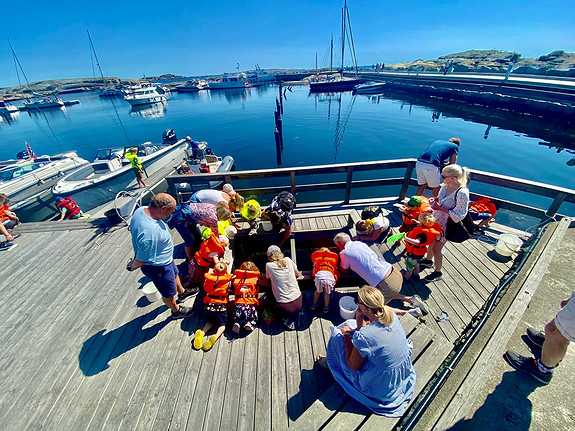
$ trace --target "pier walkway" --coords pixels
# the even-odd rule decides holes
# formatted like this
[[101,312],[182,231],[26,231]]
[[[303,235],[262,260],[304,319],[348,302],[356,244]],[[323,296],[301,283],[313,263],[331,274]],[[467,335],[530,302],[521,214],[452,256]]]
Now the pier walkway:
[[[0,373],[0,429],[14,430],[157,429],[252,430],[314,429],[327,423],[329,429],[391,429],[396,421],[374,416],[346,396],[326,371],[314,365],[314,357],[325,352],[331,325],[341,323],[336,304],[328,316],[308,311],[312,290],[304,290],[304,314],[298,331],[286,332],[276,322],[267,327],[262,321],[258,329],[248,336],[235,336],[229,329],[210,352],[193,351],[191,345],[194,331],[203,324],[198,313],[182,321],[171,321],[167,308],[158,302],[150,304],[139,290],[147,281],[141,272],[127,273],[124,265],[132,255],[130,235],[125,227],[112,227],[105,221],[87,220],[22,225],[19,246],[2,253],[0,300],[0,343],[2,350]],[[443,281],[427,284],[422,281],[404,283],[405,294],[417,293],[429,302],[430,314],[420,322],[408,315],[402,319],[408,336],[414,341],[414,362],[419,375],[417,391],[421,391],[467,325],[514,263],[500,259],[493,252],[494,237],[501,232],[516,231],[496,224],[483,234],[460,245],[447,244]],[[299,250],[309,249],[308,232],[325,233],[313,241],[330,241],[334,232],[351,226],[358,214],[344,208],[335,215],[327,213],[296,213],[291,248],[302,270],[308,264]],[[405,265],[400,257],[403,246],[389,248],[385,243],[378,250],[399,269]],[[180,237],[174,232],[178,265],[183,262],[184,253]],[[399,213],[390,202],[391,224],[396,228],[400,224]],[[362,284],[349,278],[345,292]],[[260,247],[264,251],[269,246],[262,235]],[[449,321],[435,321],[445,311]]]

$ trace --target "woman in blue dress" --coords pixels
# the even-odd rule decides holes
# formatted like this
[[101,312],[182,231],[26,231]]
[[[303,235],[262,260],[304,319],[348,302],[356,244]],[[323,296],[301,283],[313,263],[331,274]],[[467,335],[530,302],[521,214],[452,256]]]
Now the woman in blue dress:
[[412,343],[406,337],[405,333],[396,315],[384,305],[384,297],[378,289],[370,286],[363,286],[358,293],[358,308],[355,319],[348,320],[336,328],[332,326],[332,334],[327,347],[327,356],[318,358],[320,365],[328,367],[335,379],[349,395],[378,415],[398,417],[404,413],[414,394],[416,376],[411,360]]

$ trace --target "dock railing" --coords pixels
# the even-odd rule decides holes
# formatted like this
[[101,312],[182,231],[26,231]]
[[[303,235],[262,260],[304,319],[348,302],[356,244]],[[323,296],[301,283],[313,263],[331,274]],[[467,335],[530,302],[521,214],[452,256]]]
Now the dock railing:
[[[167,177],[168,191],[181,202],[183,196],[178,190],[178,184],[189,184],[193,190],[198,190],[210,182],[224,182],[234,184],[237,192],[245,196],[276,194],[286,189],[295,195],[301,192],[316,192],[338,190],[344,190],[342,205],[353,204],[352,191],[363,188],[398,186],[397,200],[402,200],[406,197],[409,186],[418,186],[414,174],[416,158],[310,166],[279,168],[194,175],[171,175]],[[575,203],[575,190],[493,173],[470,169],[470,195],[473,200],[483,197],[488,197],[500,208],[526,215],[543,219],[556,216],[561,217],[559,210],[563,203]],[[537,196],[549,198],[553,201],[546,209],[472,192],[474,183],[482,183],[499,188],[515,190]],[[314,176],[338,174],[343,177],[335,181],[305,182]],[[377,178],[361,179],[354,175],[361,172],[381,173]],[[385,176],[385,172],[404,170],[404,175],[400,177]],[[247,187],[236,187],[236,181],[248,181]],[[323,199],[316,194],[313,202],[321,203]],[[381,196],[381,198],[392,198],[395,196]],[[365,202],[365,198],[354,202]]]

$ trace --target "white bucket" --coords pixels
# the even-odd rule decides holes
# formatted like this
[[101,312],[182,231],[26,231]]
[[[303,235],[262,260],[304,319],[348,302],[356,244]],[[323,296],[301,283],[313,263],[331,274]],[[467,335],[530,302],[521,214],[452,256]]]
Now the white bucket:
[[518,252],[523,245],[523,241],[517,236],[513,234],[501,234],[496,245],[495,250],[500,256],[510,257],[514,252]]
[[161,299],[161,295],[154,285],[152,284],[154,283],[149,283],[143,287],[142,291],[148,300],[148,301],[153,302],[157,301]]
[[354,300],[351,296],[343,296],[339,301],[340,313],[341,317],[345,320],[355,318],[355,314],[358,307]]

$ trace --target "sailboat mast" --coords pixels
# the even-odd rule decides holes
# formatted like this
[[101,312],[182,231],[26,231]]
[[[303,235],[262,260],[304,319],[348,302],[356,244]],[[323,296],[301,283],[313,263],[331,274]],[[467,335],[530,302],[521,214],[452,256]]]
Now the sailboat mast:
[[[18,67],[19,67],[22,74],[25,79],[29,91],[33,94],[33,92],[31,88],[30,87],[30,83],[18,58],[9,39],[8,38],[8,42],[12,52],[14,61],[18,66],[16,70],[18,74]],[[20,84],[20,79],[19,82]]]
[[347,4],[346,0],[344,2],[344,6],[342,9],[342,44],[341,51],[342,49],[341,58],[341,77],[343,77],[344,71],[344,61],[345,41],[345,32],[346,34],[345,27],[345,12],[347,8]]
[[318,64],[317,57],[317,53],[316,51],[315,59],[315,63],[316,75],[318,75]]
[[99,70],[101,76],[103,80],[105,87],[107,87],[107,82],[103,74],[94,46],[90,35],[89,30],[87,30],[87,35],[88,33],[89,40],[93,55],[96,61],[96,64]]
[[330,53],[330,74],[332,73],[333,65],[333,33],[331,36]]

